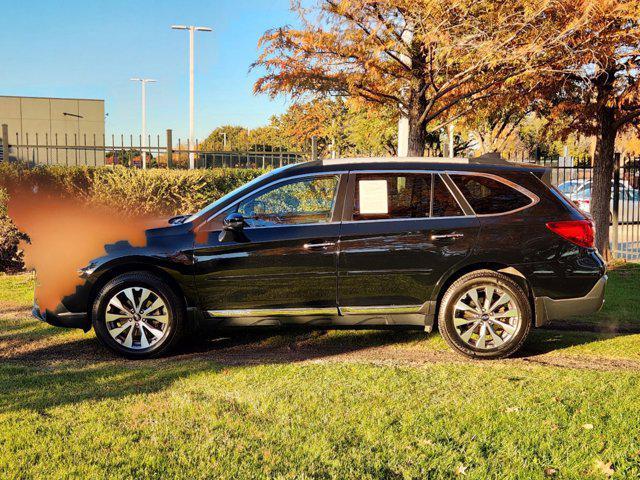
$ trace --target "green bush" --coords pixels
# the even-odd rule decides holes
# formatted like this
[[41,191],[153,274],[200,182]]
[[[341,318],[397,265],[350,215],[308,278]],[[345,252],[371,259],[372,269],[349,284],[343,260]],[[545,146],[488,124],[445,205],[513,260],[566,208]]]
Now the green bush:
[[0,188],[0,272],[9,273],[15,273],[23,270],[24,266],[23,253],[20,249],[20,241],[28,241],[28,237],[25,233],[20,232],[8,215],[7,209],[8,205],[8,195],[5,189]]
[[7,193],[2,186],[10,192],[18,190],[47,191],[65,198],[76,198],[91,204],[97,204],[112,208],[119,214],[168,216],[195,212],[229,192],[262,174],[264,170],[248,169],[178,170],[154,169],[147,170],[129,169],[121,166],[92,168],[88,167],[42,166],[30,168],[15,164],[0,163],[0,272],[15,272],[24,268],[19,242],[27,239],[26,235],[18,230],[7,214]]

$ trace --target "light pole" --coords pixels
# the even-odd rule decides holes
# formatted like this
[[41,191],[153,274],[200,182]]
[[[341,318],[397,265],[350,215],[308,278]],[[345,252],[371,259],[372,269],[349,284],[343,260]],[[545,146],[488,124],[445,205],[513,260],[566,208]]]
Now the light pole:
[[146,83],[154,83],[157,81],[153,79],[139,78],[132,78],[129,80],[133,81],[140,82],[141,86],[141,99],[142,121],[142,129],[141,133],[142,137],[141,147],[142,163],[142,168],[146,169],[147,165],[146,159],[147,155],[146,152],[147,142],[146,119]]
[[190,82],[189,86],[190,94],[189,106],[190,110],[189,117],[189,151],[189,168],[191,169],[195,168],[195,156],[193,151],[195,148],[195,143],[194,108],[194,40],[195,32],[198,31],[210,32],[213,30],[208,27],[196,26],[174,25],[170,28],[178,30],[189,30],[189,66]]

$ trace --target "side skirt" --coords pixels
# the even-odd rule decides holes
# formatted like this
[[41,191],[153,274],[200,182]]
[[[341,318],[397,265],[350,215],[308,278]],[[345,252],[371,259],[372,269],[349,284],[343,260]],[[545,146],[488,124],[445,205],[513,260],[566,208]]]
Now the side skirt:
[[330,308],[323,308],[259,309],[225,310],[209,310],[203,321],[207,326],[226,327],[267,327],[292,325],[301,326],[329,328],[369,327],[373,328],[382,327],[405,326],[423,327],[428,333],[432,330],[434,322],[435,302],[427,302],[426,304],[417,306],[350,307]]

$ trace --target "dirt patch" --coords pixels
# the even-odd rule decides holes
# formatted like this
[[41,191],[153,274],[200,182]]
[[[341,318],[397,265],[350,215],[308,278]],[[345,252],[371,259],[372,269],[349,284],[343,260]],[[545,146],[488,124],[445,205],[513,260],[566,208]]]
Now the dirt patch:
[[[423,338],[424,333],[385,331],[356,332],[352,335],[329,335],[322,331],[298,332],[271,331],[267,332],[236,332],[225,336],[199,335],[184,342],[172,356],[150,361],[161,364],[200,359],[231,366],[294,363],[300,362],[309,363],[363,362],[384,366],[420,366],[443,363],[486,365],[492,364],[517,365],[527,368],[536,365],[599,371],[629,370],[640,371],[640,361],[589,356],[564,355],[555,352],[529,353],[525,350],[520,357],[494,362],[466,359],[449,350],[429,349],[414,343]],[[122,359],[101,346],[92,333],[70,332],[63,329],[52,329],[52,334],[42,336],[42,332],[7,334],[0,342],[0,360],[50,368],[63,364],[71,364],[79,366],[105,362],[135,367],[141,363]],[[29,312],[21,311],[2,313],[3,318],[26,318]]]

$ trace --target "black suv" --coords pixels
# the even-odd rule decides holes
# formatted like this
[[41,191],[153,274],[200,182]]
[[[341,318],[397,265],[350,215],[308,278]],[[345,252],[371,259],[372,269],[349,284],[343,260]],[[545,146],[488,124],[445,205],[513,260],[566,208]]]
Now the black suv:
[[36,305],[34,315],[54,325],[89,329],[93,326],[100,341],[117,352],[136,359],[167,352],[185,332],[206,323],[220,328],[297,325],[325,328],[421,328],[431,332],[436,319],[441,333],[454,350],[473,358],[500,358],[514,353],[523,343],[531,327],[571,315],[594,312],[602,306],[606,281],[605,264],[593,245],[593,230],[590,220],[548,183],[548,171],[531,165],[487,164],[481,160],[355,159],[310,162],[280,168],[258,178],[218,200],[197,214],[172,219],[169,226],[147,231],[147,246],[138,249],[123,241],[106,247],[107,254],[81,270],[82,284],[53,311],[41,312]]

